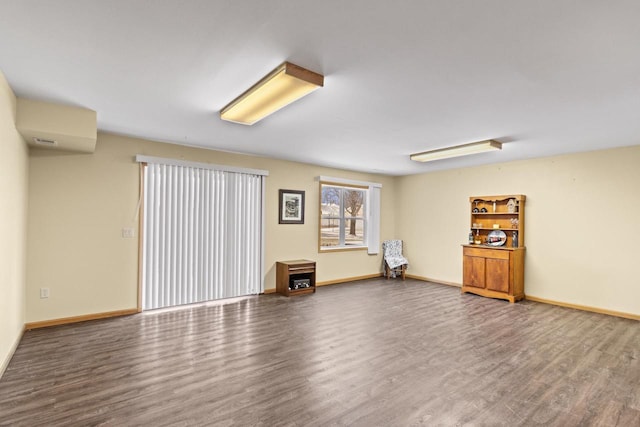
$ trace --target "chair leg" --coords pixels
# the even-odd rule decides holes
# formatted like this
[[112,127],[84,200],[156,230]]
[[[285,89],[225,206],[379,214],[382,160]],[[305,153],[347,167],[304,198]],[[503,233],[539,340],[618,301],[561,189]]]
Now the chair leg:
[[387,280],[390,276],[390,269],[388,265],[389,264],[385,264],[385,277]]
[[405,275],[406,265],[402,265],[401,272],[401,276],[403,281],[405,281]]

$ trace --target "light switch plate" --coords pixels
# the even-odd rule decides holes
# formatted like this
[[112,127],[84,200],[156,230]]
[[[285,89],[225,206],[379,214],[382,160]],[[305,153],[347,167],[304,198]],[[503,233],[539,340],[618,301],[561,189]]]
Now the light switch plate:
[[124,227],[126,228],[122,228],[122,237],[125,238],[134,238],[135,236],[135,229],[130,227]]

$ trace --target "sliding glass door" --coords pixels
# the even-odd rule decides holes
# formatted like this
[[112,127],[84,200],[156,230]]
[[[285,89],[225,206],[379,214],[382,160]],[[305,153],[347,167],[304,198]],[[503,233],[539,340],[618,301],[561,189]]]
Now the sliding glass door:
[[144,169],[143,229],[142,260],[142,308],[145,310],[259,293],[263,291],[262,269],[263,223],[263,195],[264,175],[220,170],[195,166],[154,163],[147,163]]

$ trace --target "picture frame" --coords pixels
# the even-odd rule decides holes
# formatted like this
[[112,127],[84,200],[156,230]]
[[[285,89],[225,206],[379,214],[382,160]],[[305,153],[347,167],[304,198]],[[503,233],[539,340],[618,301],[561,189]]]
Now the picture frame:
[[305,191],[279,189],[279,224],[304,224],[305,198]]

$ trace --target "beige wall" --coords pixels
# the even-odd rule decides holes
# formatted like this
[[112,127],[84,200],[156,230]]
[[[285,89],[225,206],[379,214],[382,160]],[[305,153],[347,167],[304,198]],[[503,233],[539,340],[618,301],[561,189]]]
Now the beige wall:
[[[405,241],[405,251],[412,264],[409,273],[426,278],[460,284],[462,272],[461,245],[469,232],[469,196],[519,193],[526,194],[526,294],[540,298],[640,315],[640,287],[633,267],[640,255],[636,241],[640,240],[640,229],[635,221],[640,211],[640,194],[634,187],[640,180],[640,146],[394,178],[325,168],[306,164],[192,148],[100,133],[94,155],[33,149],[29,157],[29,198],[26,303],[26,322],[32,322],[135,308],[137,304],[138,240],[121,238],[122,227],[137,227],[136,208],[138,200],[139,170],[133,156],[141,154],[269,170],[266,193],[266,290],[275,288],[275,261],[308,257],[318,262],[318,281],[325,282],[379,273],[382,256],[370,256],[363,252],[317,253],[318,175],[324,175],[383,183],[381,240],[398,236]],[[278,225],[278,189],[306,190],[306,220],[304,225]],[[5,82],[3,95],[5,130],[15,142],[12,149],[24,152],[24,144],[11,124],[16,101]],[[22,205],[25,166],[10,161],[13,179],[20,181],[7,192]],[[39,289],[46,286],[52,291],[49,299],[39,299]],[[8,303],[16,313],[23,313],[24,302]],[[21,213],[2,212],[20,223]],[[14,153],[1,159],[19,158],[21,154]]]
[[[137,221],[134,217],[138,200],[139,168],[133,157],[139,154],[268,170],[266,193],[266,269],[265,288],[275,288],[275,261],[280,260],[307,258],[317,261],[317,281],[328,281],[380,273],[381,255],[371,256],[364,251],[318,254],[318,237],[319,187],[316,176],[324,175],[382,183],[381,240],[394,236],[395,183],[392,177],[364,174],[278,160],[184,147],[106,134],[99,134],[95,154],[78,154],[44,150],[32,150],[30,160],[28,284],[27,289],[27,322],[31,322],[135,308],[137,304],[138,240],[121,238],[122,227],[135,227],[137,236]],[[278,225],[278,189],[304,190],[306,194],[305,225]],[[40,287],[50,287],[51,298],[39,299]]]
[[526,194],[526,226],[525,291],[526,295],[567,303],[640,315],[640,276],[637,269],[640,258],[640,190],[640,146],[624,148],[576,154],[410,176],[398,178],[396,184],[398,191],[397,204],[403,207],[396,212],[396,232],[406,243],[406,253],[412,264],[409,273],[438,280],[460,284],[462,280],[462,243],[466,242],[469,231],[469,196],[509,194]]
[[25,319],[25,287],[26,231],[28,160],[27,145],[15,128],[16,99],[3,74],[0,71],[0,376],[4,370],[15,347],[22,333]]

